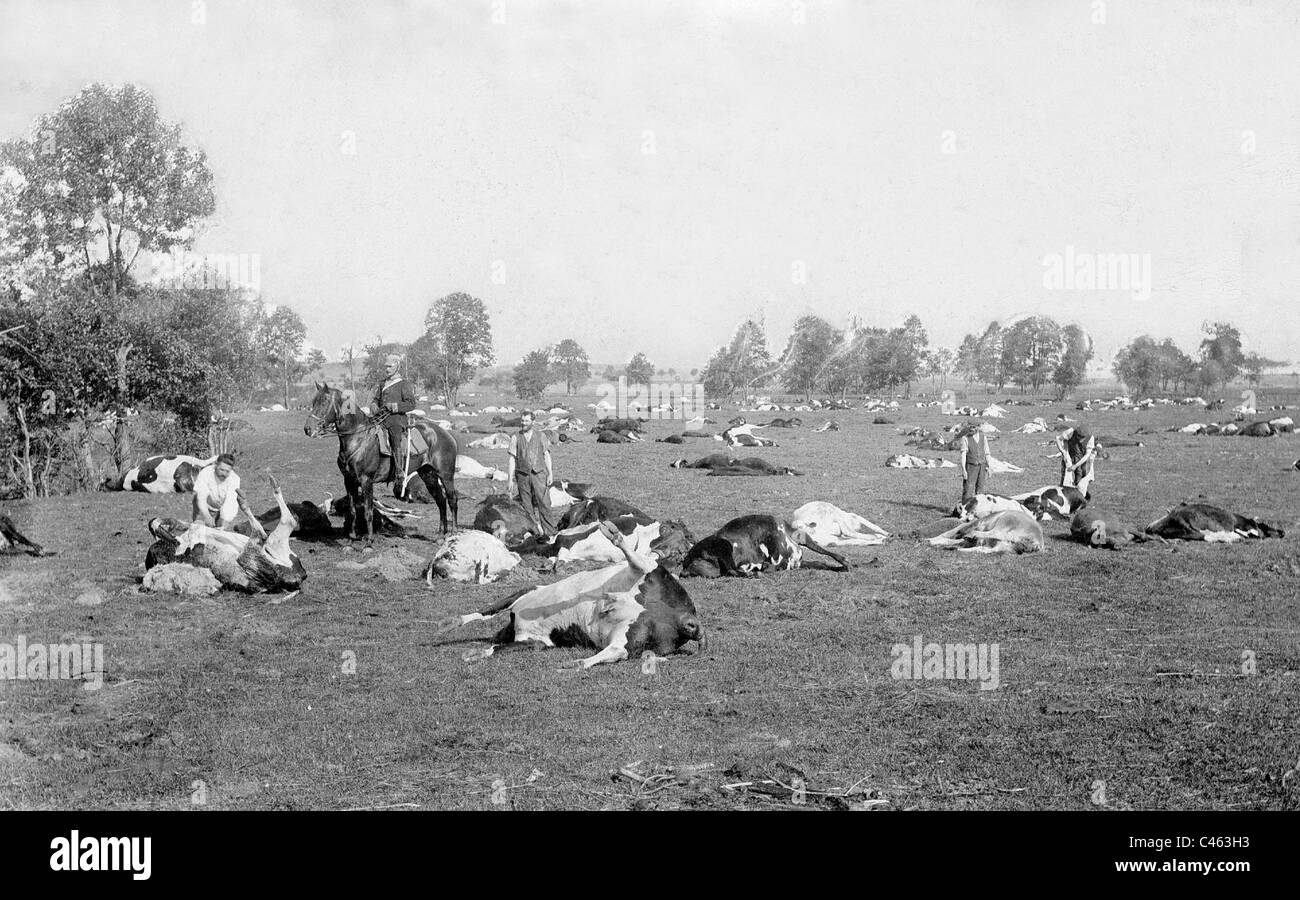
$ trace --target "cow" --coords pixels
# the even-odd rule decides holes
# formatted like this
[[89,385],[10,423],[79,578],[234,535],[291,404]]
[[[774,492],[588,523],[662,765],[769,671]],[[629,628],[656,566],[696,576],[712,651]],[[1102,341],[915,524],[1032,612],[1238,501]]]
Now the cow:
[[26,537],[18,530],[8,515],[0,514],[0,553],[10,554],[8,553],[24,552],[37,557],[51,556],[55,555],[55,551],[49,551]]
[[726,466],[712,466],[708,472],[709,476],[779,476],[788,475],[801,476],[805,474],[788,466],[779,466],[757,457],[750,457],[733,460]]
[[604,431],[623,432],[641,432],[644,420],[632,418],[620,418],[606,417],[597,421],[590,431],[594,434],[598,434]]
[[471,478],[482,478],[497,481],[507,481],[507,473],[501,469],[485,466],[471,457],[462,454],[457,456],[455,462],[455,475]]
[[192,492],[195,478],[202,469],[216,462],[216,455],[206,459],[189,455],[152,455],[117,478],[106,478],[100,486],[101,491],[134,491],[156,493],[185,493]]
[[624,562],[598,569],[579,572],[553,583],[511,594],[473,614],[455,617],[443,623],[439,631],[444,632],[509,611],[510,621],[479,656],[485,659],[500,650],[525,646],[560,647],[585,647],[598,650],[594,655],[565,665],[584,669],[633,657],[638,658],[645,652],[664,657],[679,651],[689,640],[702,641],[703,631],[693,602],[680,582],[660,563],[633,548],[616,527],[603,525],[606,536],[623,554]]
[[1262,437],[1278,435],[1278,430],[1268,421],[1256,421],[1240,428],[1239,434],[1246,436]]
[[299,589],[307,576],[300,560],[290,547],[289,540],[298,523],[284,499],[278,484],[273,477],[271,481],[280,514],[278,524],[263,542],[232,531],[225,531],[197,523],[185,524],[175,519],[152,518],[147,526],[157,540],[147,551],[146,569],[169,563],[185,563],[210,570],[222,586],[254,593]]
[[770,569],[796,569],[802,564],[802,546],[827,556],[838,562],[840,571],[848,571],[850,565],[843,557],[821,545],[804,530],[770,515],[757,514],[739,517],[728,522],[717,532],[693,545],[682,562],[682,574],[706,577],[739,576],[748,577]]
[[950,461],[939,458],[923,458],[906,454],[892,454],[885,461],[885,467],[906,469],[933,468],[955,468],[956,464]]
[[969,552],[992,553],[1026,553],[1042,551],[1045,545],[1041,525],[1025,510],[1021,508],[999,511],[965,522],[927,541],[932,546]]
[[617,444],[642,441],[644,439],[638,436],[636,432],[632,431],[623,431],[603,430],[598,433],[596,442],[603,444]]
[[508,450],[511,442],[511,435],[493,430],[492,432],[484,437],[470,441],[469,447],[477,449],[499,449]]
[[682,435],[673,434],[662,438],[655,439],[655,442],[675,444],[680,444],[685,443],[685,437]]
[[839,431],[840,429],[839,423],[831,419],[818,428],[814,429],[815,433],[823,433],[831,431]]
[[630,504],[613,497],[598,496],[584,499],[570,506],[561,517],[557,527],[562,530],[582,525],[591,524],[608,519],[630,516],[640,525],[648,525],[656,520]]
[[841,546],[874,546],[885,542],[891,536],[888,532],[861,516],[844,510],[826,501],[812,501],[796,509],[790,519],[791,525],[801,530],[819,544],[826,547]]
[[[306,540],[335,537],[339,534],[329,517],[328,511],[331,500],[327,498],[324,507],[309,501],[294,502],[287,505],[298,525],[292,533],[297,540]],[[258,521],[268,535],[279,525],[281,514],[278,506],[257,516]],[[251,523],[242,517],[231,530],[251,538],[255,537]]]
[[774,419],[761,427],[772,427],[791,428],[802,427],[803,423],[802,418],[794,417],[789,419],[779,418]]
[[688,462],[684,457],[669,464],[671,468],[695,468],[704,469],[723,468],[731,466],[735,461],[728,453],[714,453],[706,456],[694,462]]
[[763,425],[743,424],[730,427],[718,435],[714,435],[714,439],[724,442],[733,447],[739,447],[778,446],[776,442],[753,434],[752,429],[768,427]]
[[622,560],[622,552],[601,526],[608,521],[621,532],[634,551],[644,554],[652,553],[652,543],[659,538],[659,523],[639,524],[632,515],[615,517],[562,529],[548,540],[534,538],[513,547],[516,551],[555,558],[557,562],[581,561],[613,563]]
[[[400,521],[407,519],[419,519],[423,517],[406,509],[388,504],[381,500],[375,499],[372,523],[372,530],[377,533],[384,532],[399,534],[405,533]],[[336,499],[327,493],[324,510],[328,516],[342,517],[346,521],[352,521],[351,500],[346,496]]]
[[1194,541],[1199,540],[1211,543],[1232,543],[1249,538],[1265,539],[1285,537],[1283,529],[1269,525],[1257,519],[1240,515],[1206,503],[1183,503],[1145,528],[1144,533],[1170,539]]
[[1117,516],[1092,509],[1082,509],[1074,514],[1070,522],[1070,531],[1073,538],[1092,547],[1118,551],[1125,544],[1132,542],[1142,542],[1165,539],[1152,535],[1148,535],[1119,520]]
[[562,480],[556,480],[550,485],[549,492],[550,505],[554,508],[559,507],[566,507],[587,498],[591,485],[586,483],[579,483]]
[[495,535],[499,540],[508,545],[516,545],[538,530],[538,526],[520,503],[503,494],[492,494],[483,499],[477,507],[473,529]]
[[1063,519],[1068,518],[1088,504],[1089,495],[1072,486],[1049,486],[1013,496],[1012,499],[1018,502],[1037,518],[1047,521],[1055,515]]
[[432,588],[434,575],[456,581],[479,584],[492,582],[519,564],[522,557],[510,550],[495,536],[481,531],[471,530],[454,533],[444,538],[437,548],[424,573],[425,580]]
[[981,518],[1000,511],[1013,511],[1028,512],[1020,502],[1010,498],[989,494],[977,494],[958,503],[948,516],[957,518],[965,522]]

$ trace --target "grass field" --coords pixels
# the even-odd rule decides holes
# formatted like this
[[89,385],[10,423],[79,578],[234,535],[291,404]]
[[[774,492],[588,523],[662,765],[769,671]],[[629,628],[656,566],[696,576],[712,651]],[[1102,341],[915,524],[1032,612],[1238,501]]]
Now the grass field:
[[[12,505],[6,510],[25,532],[61,555],[0,561],[0,641],[95,641],[104,644],[105,686],[90,692],[77,682],[0,682],[0,808],[659,808],[1300,809],[1300,562],[1294,537],[1236,545],[1146,545],[1108,554],[1062,540],[1064,524],[1048,524],[1047,552],[1015,558],[938,551],[905,536],[880,547],[846,551],[857,567],[845,574],[817,567],[745,580],[686,580],[710,638],[704,651],[663,660],[651,674],[636,660],[579,673],[557,669],[580,651],[523,652],[469,665],[461,657],[495,630],[484,624],[438,638],[429,626],[449,613],[470,611],[512,586],[392,583],[333,567],[361,555],[347,545],[297,544],[310,576],[303,593],[289,600],[228,594],[200,602],[139,593],[149,516],[188,514],[188,496],[96,494]],[[804,429],[774,432],[780,446],[753,452],[806,471],[806,477],[729,479],[667,468],[671,459],[713,452],[718,444],[566,444],[555,451],[557,476],[588,482],[657,516],[685,519],[699,538],[740,513],[787,513],[812,498],[830,501],[904,535],[938,520],[960,495],[957,471],[884,469],[886,455],[907,449],[894,426],[870,424],[873,413],[833,412],[842,432],[811,433],[827,416],[804,412]],[[1300,440],[1158,434],[1099,463],[1094,503],[1142,526],[1182,499],[1204,498],[1290,529],[1297,524]],[[300,413],[258,414],[240,449],[245,486],[256,509],[272,505],[262,473],[275,472],[292,500],[339,493],[335,439],[306,440]],[[892,679],[891,647],[923,641],[998,644],[1000,685],[991,691],[972,681]],[[1057,469],[1044,436],[1003,433],[992,449],[1027,472],[993,478],[990,490],[1010,494],[1055,482]],[[1120,434],[1207,419],[1203,410],[1178,407],[1084,415],[1096,432]],[[430,555],[438,518],[432,505],[416,536],[380,540]],[[1072,404],[1014,408],[998,425],[1006,432],[1034,416],[1075,415]],[[461,523],[467,526],[488,482],[462,481]],[[896,425],[946,426],[952,418],[904,406]],[[651,438],[674,432],[673,422],[653,422]],[[475,453],[486,464],[504,464],[502,451]],[[1255,658],[1255,674],[1242,674],[1244,652]]]

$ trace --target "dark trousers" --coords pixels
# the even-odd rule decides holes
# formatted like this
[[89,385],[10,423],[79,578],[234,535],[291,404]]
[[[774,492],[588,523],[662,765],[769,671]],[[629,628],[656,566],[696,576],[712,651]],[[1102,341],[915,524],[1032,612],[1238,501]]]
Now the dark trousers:
[[969,499],[978,493],[983,493],[988,468],[987,463],[973,463],[969,462],[966,464],[965,477],[963,484],[963,500]]
[[516,472],[515,478],[521,504],[528,515],[541,529],[544,536],[551,536],[557,532],[557,523],[549,501],[549,486],[545,473],[529,474]]

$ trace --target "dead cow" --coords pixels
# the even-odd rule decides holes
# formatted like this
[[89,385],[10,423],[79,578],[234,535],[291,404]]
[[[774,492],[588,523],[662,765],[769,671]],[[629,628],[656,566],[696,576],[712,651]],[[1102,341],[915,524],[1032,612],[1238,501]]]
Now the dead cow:
[[457,581],[479,584],[489,583],[515,567],[521,560],[519,555],[510,551],[504,544],[493,535],[474,530],[464,530],[445,537],[427,566],[424,575],[427,583],[432,587],[434,575]]
[[696,543],[687,553],[682,566],[682,574],[706,577],[738,576],[747,577],[772,569],[794,570],[801,565],[803,547],[833,558],[841,571],[847,571],[850,565],[843,557],[821,545],[804,530],[770,515],[756,514],[733,519],[714,534]]
[[486,658],[499,650],[529,646],[556,647],[588,647],[599,652],[565,666],[586,668],[642,655],[645,650],[662,657],[676,652],[689,640],[701,640],[703,633],[694,604],[680,582],[654,559],[633,550],[617,529],[606,525],[606,535],[624,554],[625,562],[595,570],[582,571],[556,582],[510,595],[476,613],[452,618],[439,630],[447,631],[509,611],[510,621],[481,655]]
[[264,543],[235,532],[216,529],[199,523],[185,524],[173,519],[153,518],[149,523],[149,529],[157,539],[147,552],[146,569],[162,564],[180,562],[210,570],[224,587],[244,590],[251,593],[298,589],[307,577],[304,567],[289,545],[289,539],[298,524],[284,499],[278,484],[272,477],[271,482],[280,512],[279,522]]
[[1073,486],[1048,486],[1026,493],[1015,495],[1011,499],[1019,502],[1035,517],[1045,521],[1050,520],[1054,515],[1066,519],[1088,505],[1088,495]]
[[118,478],[108,478],[99,486],[102,491],[133,491],[157,493],[186,493],[193,490],[194,480],[201,470],[216,461],[216,456],[206,459],[184,454],[150,456],[139,464],[129,469]]
[[7,515],[0,514],[0,553],[13,553],[21,551],[37,557],[55,555],[54,551],[48,551],[39,545],[25,537],[16,527]]
[[1070,523],[1071,537],[1092,547],[1119,551],[1124,544],[1131,542],[1144,542],[1152,540],[1164,540],[1152,535],[1148,535],[1119,520],[1117,516],[1091,509],[1083,509],[1074,514]]
[[844,510],[826,501],[811,501],[798,508],[791,517],[791,524],[800,529],[822,546],[872,546],[884,543],[890,536],[888,532],[861,516]]
[[1264,539],[1285,537],[1285,532],[1281,529],[1267,524],[1257,519],[1240,515],[1206,503],[1184,503],[1145,528],[1145,533],[1169,539],[1195,541],[1199,540],[1212,543],[1232,543],[1249,538]]
[[1026,553],[1042,551],[1045,547],[1042,526],[1025,510],[1021,508],[1017,510],[1003,510],[962,524],[929,540],[929,544],[933,546],[970,552],[993,553]]

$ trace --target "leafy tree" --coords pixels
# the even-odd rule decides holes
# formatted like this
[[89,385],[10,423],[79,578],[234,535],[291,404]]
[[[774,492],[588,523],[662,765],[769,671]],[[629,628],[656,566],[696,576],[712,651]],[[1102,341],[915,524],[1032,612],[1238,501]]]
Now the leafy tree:
[[355,368],[358,357],[355,345],[350,343],[341,347],[339,351],[339,361],[347,366],[349,385],[350,390],[355,391]]
[[1027,386],[1036,391],[1050,378],[1060,359],[1064,346],[1061,329],[1055,321],[1047,317],[1036,316],[1020,320],[1006,330],[1003,339],[1003,370],[1008,378],[1021,387],[1022,393]]
[[1241,366],[1248,382],[1253,385],[1259,385],[1264,370],[1280,367],[1286,365],[1285,361],[1273,360],[1253,352],[1244,356]]
[[[407,364],[405,358],[411,346],[401,342],[387,342],[377,339],[375,343],[365,345],[363,349],[365,356],[364,389],[372,392],[380,387],[385,379],[384,369],[386,356],[394,354],[404,357],[403,366]],[[360,397],[358,402],[363,402]]]
[[306,365],[308,372],[320,372],[328,362],[326,355],[320,348],[313,348],[307,356]]
[[980,338],[972,334],[966,334],[956,354],[955,370],[963,379],[967,388],[980,376]]
[[949,348],[943,347],[929,349],[924,355],[922,369],[924,375],[938,381],[938,388],[943,389],[946,385],[947,377],[956,371],[957,361],[957,354]]
[[514,368],[513,379],[515,394],[522,400],[535,402],[540,399],[547,386],[553,381],[553,373],[551,356],[549,348],[541,348],[529,352]]
[[565,381],[567,395],[572,396],[580,386],[590,379],[590,365],[585,351],[574,339],[565,339],[555,346],[551,354],[552,381]]
[[1191,357],[1175,345],[1171,338],[1165,338],[1155,349],[1155,367],[1161,390],[1165,391],[1172,387],[1176,389],[1190,382],[1195,373],[1196,363]]
[[977,377],[986,383],[994,386],[1000,391],[1009,379],[1004,364],[1003,342],[1004,338],[1002,327],[994,320],[985,330],[978,339],[977,344],[976,367]]
[[487,310],[482,300],[462,292],[456,292],[443,297],[432,304],[425,318],[425,334],[411,346],[411,371],[414,377],[440,391],[445,396],[449,406],[454,406],[458,390],[473,379],[476,372],[494,361],[491,326]]
[[58,112],[38,117],[30,140],[8,141],[0,150],[0,159],[17,171],[22,185],[14,199],[21,219],[28,224],[20,234],[22,252],[27,256],[46,254],[56,267],[68,262],[82,265],[95,286],[116,298],[140,251],[165,253],[175,246],[189,247],[196,223],[214,212],[212,178],[203,151],[181,144],[181,127],[161,120],[150,92],[132,85],[116,87],[95,83],[63,103]]
[[1144,396],[1152,394],[1161,379],[1161,348],[1149,335],[1142,335],[1116,353],[1112,367],[1117,378],[1135,395]]
[[1220,384],[1225,384],[1239,374],[1244,359],[1239,329],[1229,323],[1223,322],[1212,323],[1206,322],[1202,328],[1207,337],[1200,343],[1201,363],[1214,362],[1215,366],[1207,369],[1203,364],[1201,383],[1205,384],[1203,377],[1206,372],[1217,373],[1221,379]]
[[1058,362],[1054,369],[1051,377],[1053,382],[1057,387],[1057,400],[1063,400],[1072,391],[1085,381],[1087,366],[1093,355],[1093,348],[1091,339],[1081,327],[1075,324],[1070,324],[1061,329],[1063,348]]
[[800,394],[809,399],[816,388],[840,341],[840,333],[828,322],[818,316],[806,315],[797,320],[782,357],[782,383],[786,390]]
[[642,352],[637,352],[626,366],[625,375],[629,384],[649,384],[655,371],[654,366]]
[[284,406],[289,409],[289,388],[307,369],[301,357],[306,335],[306,327],[298,313],[287,306],[278,306],[263,322],[259,342],[264,349],[268,365],[276,373],[277,381],[283,386]]

